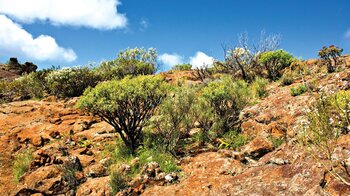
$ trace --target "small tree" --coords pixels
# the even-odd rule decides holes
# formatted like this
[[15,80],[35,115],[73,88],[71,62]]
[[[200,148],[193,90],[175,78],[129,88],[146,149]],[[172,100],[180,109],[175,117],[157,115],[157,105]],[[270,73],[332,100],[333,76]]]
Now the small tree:
[[324,47],[322,49],[318,51],[318,56],[323,60],[327,62],[327,69],[329,73],[331,73],[335,71],[336,67],[337,66],[339,62],[339,58],[341,55],[343,51],[344,50],[333,45],[329,46],[331,47],[322,46]]
[[112,126],[120,136],[127,147],[134,153],[137,148],[142,145],[143,139],[142,130],[145,123],[153,114],[155,109],[161,102],[166,95],[167,85],[161,76],[140,76],[133,78],[127,77],[121,80],[115,80],[98,84],[94,89],[90,88],[84,92],[84,94],[78,102],[78,108],[88,111],[98,116]]
[[266,52],[261,54],[259,58],[259,63],[263,65],[267,71],[268,72],[268,76],[270,80],[274,80],[278,79],[282,75],[281,71],[285,68],[290,66],[293,61],[295,61],[295,59],[292,54],[289,53],[283,50],[278,50],[276,51],[272,51]]

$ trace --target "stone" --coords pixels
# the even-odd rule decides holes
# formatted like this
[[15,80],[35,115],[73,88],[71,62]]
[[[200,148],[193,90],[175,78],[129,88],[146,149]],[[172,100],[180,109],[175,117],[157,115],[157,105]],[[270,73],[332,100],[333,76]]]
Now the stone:
[[166,176],[164,177],[166,182],[171,183],[174,179],[170,174],[166,174],[168,175],[164,175]]
[[133,159],[133,161],[132,159],[130,163],[131,167],[137,167],[139,165],[140,161],[141,160],[137,157]]
[[273,145],[268,139],[264,138],[257,136],[259,137],[257,137],[243,148],[244,149],[243,152],[249,156],[253,158],[257,159],[263,156],[267,153],[273,151],[274,148]]
[[93,195],[96,196],[112,196],[112,191],[109,185],[109,178],[107,175],[106,177],[94,178],[90,178],[84,183],[79,186],[77,190],[76,195],[87,196]]
[[87,170],[87,176],[94,178],[99,177],[107,176],[108,175],[107,172],[107,168],[105,167],[101,164],[98,163],[88,167]]

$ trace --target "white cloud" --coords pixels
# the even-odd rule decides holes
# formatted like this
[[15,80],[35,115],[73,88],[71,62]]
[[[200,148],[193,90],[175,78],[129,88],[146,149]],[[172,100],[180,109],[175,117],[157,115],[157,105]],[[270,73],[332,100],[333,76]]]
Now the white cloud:
[[175,65],[180,64],[184,63],[183,62],[183,57],[182,57],[179,55],[175,53],[173,54],[163,53],[165,54],[160,55],[158,58],[159,61],[167,67],[170,68]]
[[350,39],[350,29],[345,33],[344,37],[348,39]]
[[0,15],[0,52],[2,53],[21,56],[40,61],[48,61],[53,60],[70,62],[75,60],[77,57],[74,51],[70,49],[66,49],[61,47],[56,43],[55,39],[50,36],[46,35],[41,35],[35,38],[18,24],[15,23],[4,15]]
[[198,51],[195,55],[194,57],[190,57],[190,63],[193,67],[194,68],[201,67],[205,65],[207,66],[211,66],[213,64],[214,60],[214,58],[209,56],[204,53],[200,51]]
[[4,14],[20,22],[27,23],[32,23],[38,20],[41,21],[47,21],[55,25],[84,26],[99,29],[107,29],[124,28],[127,24],[127,19],[125,15],[118,13],[117,8],[120,4],[119,0],[0,0],[0,13]]
[[139,30],[141,31],[145,31],[149,26],[150,23],[149,22],[147,18],[142,18],[140,21],[140,26]]

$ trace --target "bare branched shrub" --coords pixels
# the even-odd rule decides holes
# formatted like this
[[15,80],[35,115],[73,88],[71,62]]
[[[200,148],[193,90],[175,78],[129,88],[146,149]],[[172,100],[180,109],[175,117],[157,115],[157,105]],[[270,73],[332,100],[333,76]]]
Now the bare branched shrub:
[[206,65],[199,67],[195,68],[193,74],[192,72],[192,76],[197,80],[200,80],[201,82],[205,82],[206,80],[211,78],[213,73],[213,72],[214,71],[207,66]]
[[224,62],[217,61],[216,64],[223,72],[236,75],[238,71],[241,75],[242,79],[246,81],[253,81],[256,75],[262,76],[262,70],[260,65],[259,60],[261,54],[269,51],[273,51],[279,48],[280,42],[280,36],[276,34],[271,34],[267,36],[263,30],[259,43],[257,45],[253,44],[251,47],[248,42],[248,37],[247,33],[243,33],[238,35],[238,42],[235,47],[231,47],[223,46],[224,56],[225,59]]

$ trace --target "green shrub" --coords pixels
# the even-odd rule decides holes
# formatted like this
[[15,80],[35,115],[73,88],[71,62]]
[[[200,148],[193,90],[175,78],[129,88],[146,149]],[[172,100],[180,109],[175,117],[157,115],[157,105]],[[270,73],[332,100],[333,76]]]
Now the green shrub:
[[193,106],[195,102],[195,92],[189,87],[184,86],[180,87],[176,87],[172,92],[162,103],[159,107],[156,114],[156,118],[152,121],[151,125],[154,129],[154,133],[150,135],[153,142],[158,148],[166,152],[168,152],[176,156],[176,149],[178,146],[181,138],[183,138],[187,135],[194,124],[192,116]]
[[[299,134],[299,140],[304,147],[305,150],[309,153],[333,176],[345,184],[350,185],[349,177],[350,177],[346,163],[347,156],[334,158],[333,154],[337,145],[338,138],[342,135],[349,134],[350,130],[350,91],[342,91],[328,96],[321,96],[313,105],[310,111],[307,115],[308,123],[305,130]],[[347,174],[347,179],[343,177]]]
[[15,93],[16,96],[19,96],[23,98],[42,98],[44,95],[44,87],[40,81],[36,78],[36,74],[34,73],[29,73],[31,74],[20,76],[22,77],[18,78],[10,83],[10,90]]
[[242,80],[237,81],[233,81],[231,77],[223,77],[222,79],[209,83],[207,87],[203,88],[201,94],[199,98],[199,110],[197,111],[199,119],[203,119],[203,125],[207,126],[207,125],[211,126],[210,129],[215,130],[219,135],[224,133],[230,130],[233,126],[238,124],[239,120],[238,117],[241,110],[250,102],[251,98],[250,91],[246,82]]
[[0,81],[0,94],[3,93],[9,92],[8,91],[8,90],[10,87],[9,88],[10,82],[6,81]]
[[300,84],[298,86],[294,87],[293,87],[290,89],[292,97],[293,96],[297,96],[305,93],[305,91],[306,93],[308,89],[306,85],[304,84]]
[[254,97],[259,98],[263,98],[267,96],[268,94],[266,87],[267,87],[268,81],[265,79],[258,77],[257,76],[251,85],[251,88],[254,94]]
[[289,53],[283,50],[278,50],[276,51],[269,51],[261,54],[259,58],[259,63],[263,65],[267,71],[270,80],[275,80],[281,77],[281,71],[285,68],[290,66],[293,61],[295,61],[295,59],[292,54]]
[[184,71],[191,70],[192,69],[192,65],[190,64],[177,64],[179,65],[174,65],[172,68],[172,70],[179,70]]
[[59,70],[53,71],[48,74],[46,78],[47,83],[50,94],[60,97],[71,97],[80,96],[84,91],[88,87],[93,87],[97,84],[99,80],[95,74],[87,67],[75,67],[71,68],[66,68]]
[[148,121],[152,116],[157,106],[160,105],[167,93],[168,85],[160,75],[156,76],[140,76],[133,78],[127,77],[121,80],[114,80],[98,84],[94,89],[90,88],[85,91],[83,96],[79,100],[77,106],[81,109],[88,111],[101,118],[112,126],[113,126],[127,147],[134,153],[137,148],[143,143],[143,135],[142,131],[146,121]]
[[223,135],[223,137],[218,141],[220,141],[219,148],[226,148],[235,150],[239,150],[239,148],[247,144],[249,140],[249,139],[247,136],[237,132],[238,131],[230,131]]
[[21,177],[30,169],[30,165],[33,158],[31,150],[26,150],[22,152],[19,152],[15,157],[15,159],[13,163],[13,172],[14,178],[16,182],[19,182]]
[[331,47],[325,47],[324,45],[322,49],[318,51],[318,56],[324,61],[326,61],[327,67],[328,72],[331,73],[335,71],[336,69],[336,67],[339,63],[339,58],[341,55],[343,51],[344,50],[333,45],[329,46]]
[[150,75],[156,73],[156,65],[157,51],[150,47],[147,51],[143,48],[134,48],[132,49],[128,49],[124,50],[119,53],[117,58],[111,61],[102,62],[99,66],[94,69],[94,71],[103,81],[110,80],[117,78],[121,79],[128,75],[134,76],[141,75]]

